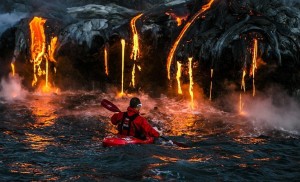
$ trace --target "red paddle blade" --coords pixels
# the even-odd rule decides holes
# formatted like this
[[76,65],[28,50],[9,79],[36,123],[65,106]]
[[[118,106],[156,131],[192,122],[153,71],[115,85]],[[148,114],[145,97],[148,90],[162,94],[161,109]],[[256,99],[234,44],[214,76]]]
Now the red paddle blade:
[[110,111],[115,112],[121,112],[119,108],[115,105],[109,101],[105,99],[104,98],[101,102],[101,104],[102,106]]

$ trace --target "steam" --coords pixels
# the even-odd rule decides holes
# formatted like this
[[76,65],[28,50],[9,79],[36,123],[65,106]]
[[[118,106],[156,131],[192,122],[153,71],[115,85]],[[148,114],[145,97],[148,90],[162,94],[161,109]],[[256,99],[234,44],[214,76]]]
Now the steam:
[[244,110],[249,118],[253,119],[254,127],[264,129],[278,130],[294,134],[300,134],[300,106],[295,99],[289,96],[280,89],[276,89],[272,91],[269,91],[270,95],[263,97],[255,97],[257,98],[250,97],[245,101],[245,105]]
[[26,97],[27,93],[27,91],[22,88],[21,82],[21,78],[17,75],[13,76],[15,77],[11,77],[11,76],[7,79],[2,78],[1,80],[0,91],[0,97],[9,102],[11,102],[17,100],[22,100]]
[[23,18],[26,17],[27,14],[25,13],[16,12],[12,13],[8,13],[0,14],[0,35],[7,29],[13,26]]

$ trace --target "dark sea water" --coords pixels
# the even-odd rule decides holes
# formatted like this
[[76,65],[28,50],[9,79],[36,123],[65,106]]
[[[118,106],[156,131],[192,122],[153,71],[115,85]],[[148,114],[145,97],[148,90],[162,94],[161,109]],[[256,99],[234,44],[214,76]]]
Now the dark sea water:
[[[186,144],[189,148],[183,148],[157,140],[156,144],[144,145],[132,145],[106,148],[102,147],[102,140],[105,136],[116,132],[113,126],[109,123],[112,113],[106,110],[99,103],[104,98],[110,100],[121,108],[121,110],[126,110],[130,97],[118,98],[114,96],[97,92],[81,92],[77,91],[46,95],[34,93],[28,94],[23,100],[10,102],[0,99],[0,181],[130,181],[300,181],[300,156],[299,123],[292,121],[289,125],[283,124],[279,121],[273,122],[262,116],[255,118],[217,109],[207,103],[200,103],[194,110],[190,109],[187,102],[180,99],[171,99],[163,96],[154,100],[146,95],[139,95],[143,103],[142,115],[150,120],[151,124],[162,129],[165,136],[172,140]],[[290,121],[280,121],[285,124]]]

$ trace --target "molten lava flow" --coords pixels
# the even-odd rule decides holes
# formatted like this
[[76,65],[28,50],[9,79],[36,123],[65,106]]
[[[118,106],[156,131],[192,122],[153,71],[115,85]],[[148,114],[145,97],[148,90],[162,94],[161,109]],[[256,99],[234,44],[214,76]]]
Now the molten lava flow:
[[106,46],[104,50],[104,54],[105,68],[105,73],[108,77],[109,74],[108,67],[108,57],[107,48]]
[[131,56],[130,58],[134,60],[138,60],[137,59],[139,56],[139,51],[140,53],[139,46],[139,40],[138,33],[136,27],[136,23],[137,19],[138,19],[144,14],[140,14],[136,16],[131,20],[131,26],[133,37],[133,47],[132,51]]
[[253,51],[252,62],[252,68],[253,84],[253,96],[255,96],[255,72],[257,68],[257,60],[258,44],[257,39],[254,39]]
[[53,62],[57,62],[56,61],[54,57],[54,53],[57,47],[58,42],[57,41],[57,37],[53,37],[51,40],[49,47],[48,45],[48,50],[49,60]]
[[246,88],[245,85],[245,80],[246,72],[244,69],[243,72],[241,84],[241,91],[242,89],[245,93]]
[[[246,72],[244,68],[243,72],[241,84],[241,91],[242,89],[245,93],[246,88],[245,85],[245,80]],[[240,105],[239,103],[240,107],[239,106],[240,109],[240,113],[242,113],[243,105],[242,99],[242,95],[240,92],[240,100],[239,98]]]
[[33,64],[34,78],[32,82],[32,86],[34,86],[37,82],[37,75],[36,68],[38,71],[39,76],[43,73],[41,70],[40,65],[42,61],[43,56],[45,52],[45,40],[44,25],[46,21],[45,19],[38,17],[34,17],[30,23],[29,26],[30,26],[31,36],[31,57]]
[[45,85],[46,89],[50,88],[48,86],[48,58],[46,61],[46,81]]
[[[136,28],[136,23],[137,19],[138,19],[144,14],[140,14],[136,16],[131,20],[131,23],[130,21],[133,37],[133,45],[132,52],[130,58],[134,60],[135,61],[136,61],[138,57],[139,59],[139,52],[140,54],[139,45],[139,41],[138,32]],[[132,86],[134,89],[135,85],[135,65],[133,66],[132,75]]]
[[124,86],[124,65],[125,51],[125,40],[123,39],[121,39],[122,51],[122,78],[121,85],[122,83],[121,88],[121,95],[125,94],[124,93],[124,88],[123,90]]
[[182,64],[181,63],[177,61],[177,73],[176,77],[178,85],[178,94],[182,94],[181,83],[180,85],[181,71],[182,71],[181,68]]
[[208,3],[201,8],[185,25],[181,31],[179,35],[175,41],[169,53],[167,60],[167,67],[168,77],[169,81],[171,77],[170,74],[170,69],[172,62],[174,54],[177,48],[179,43],[183,37],[190,26],[190,25],[194,23],[197,18],[204,12],[209,9],[214,1],[215,0],[210,0],[209,3]]
[[209,99],[211,102],[212,98],[212,85],[213,71],[215,70],[211,69],[211,76],[210,89],[210,95]]
[[137,65],[137,67],[139,70],[140,72],[141,70],[141,66]]
[[193,81],[193,77],[192,66],[192,60],[193,58],[191,57],[187,59],[189,60],[189,76],[190,82],[189,91],[191,98],[191,108],[194,109],[194,102],[193,87],[193,83],[194,85]]
[[132,79],[131,84],[134,89],[135,87],[135,63],[132,70]]
[[13,76],[15,76],[15,68],[14,63],[11,63],[12,75]]
[[181,26],[182,24],[183,19],[185,22],[186,20],[188,17],[189,16],[178,16],[174,13],[170,12],[168,12],[165,14],[171,16],[171,18],[176,20],[177,24],[177,26]]
[[48,63],[50,59],[51,62],[56,62],[55,58],[54,57],[54,53],[57,47],[57,37],[53,37],[50,42],[50,45],[48,45],[48,52],[49,60],[47,59],[46,60],[46,78],[45,85],[42,89],[43,92],[48,92],[50,91],[50,87],[51,87],[49,83],[49,63]]

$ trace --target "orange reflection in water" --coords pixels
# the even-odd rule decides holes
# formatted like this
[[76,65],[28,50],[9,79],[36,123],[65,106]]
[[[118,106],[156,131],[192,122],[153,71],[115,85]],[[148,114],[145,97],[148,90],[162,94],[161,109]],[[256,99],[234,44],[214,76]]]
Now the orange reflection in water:
[[169,162],[176,162],[180,159],[177,158],[165,156],[155,155],[151,157],[156,158],[162,160],[160,161]]
[[[26,163],[22,162],[17,162],[15,163],[9,164],[10,171],[11,173],[15,173],[27,175],[29,174],[36,175],[47,175],[45,171],[44,171],[42,166],[37,164]],[[57,177],[51,176],[49,174],[47,179],[44,179],[44,181],[56,181],[60,179]]]
[[234,138],[234,141],[240,144],[262,144],[266,143],[266,139],[259,138],[255,138],[247,137],[248,138],[244,137],[246,138]]
[[[30,123],[31,127],[37,128],[41,128],[48,127],[53,125],[57,117],[56,111],[59,110],[59,103],[56,96],[48,95],[45,95],[41,96],[32,96],[32,97],[28,103],[29,107],[30,108],[31,108],[32,115],[35,119],[35,123]],[[31,147],[29,148],[39,151],[43,151],[50,145],[56,145],[54,141],[53,137],[47,135],[43,135],[35,133],[29,131],[25,133],[26,138],[23,142],[27,145]]]
[[257,159],[253,159],[256,161],[271,161],[271,158],[255,158]]
[[32,115],[35,116],[35,120],[36,118],[34,125],[36,127],[44,127],[51,126],[54,124],[54,120],[57,118],[57,114],[54,112],[59,109],[58,108],[59,106],[54,104],[56,103],[55,99],[55,96],[49,95],[45,95],[36,98],[32,98],[30,102],[29,103],[30,107],[32,110]]
[[31,149],[39,151],[44,151],[48,146],[56,144],[55,143],[53,138],[49,136],[44,136],[36,134],[30,133],[25,133],[26,137],[26,140],[24,142],[29,145]]
[[9,171],[13,173],[28,174],[43,174],[41,167],[28,163],[25,163],[17,162],[12,164],[11,163],[11,168],[13,168]]
[[198,156],[196,157],[194,157],[188,160],[190,162],[197,162],[195,163],[200,162],[205,162],[210,160],[211,159],[213,158],[209,156],[200,156],[202,157]]
[[185,113],[184,118],[180,116],[179,116],[175,118],[174,119],[171,123],[167,123],[171,125],[167,127],[172,131],[172,134],[176,136],[187,135],[191,136],[196,134],[194,130],[192,130],[195,124],[196,120],[195,116],[191,114],[186,114]]

